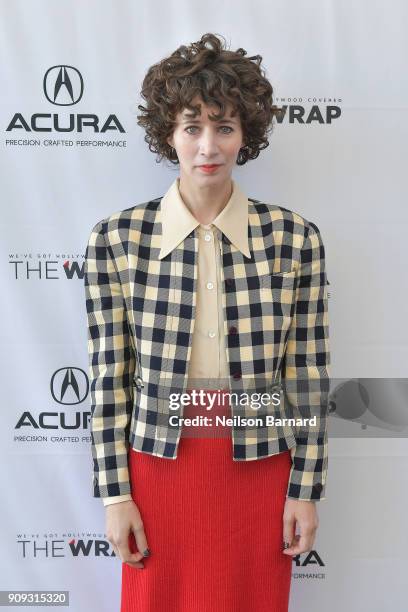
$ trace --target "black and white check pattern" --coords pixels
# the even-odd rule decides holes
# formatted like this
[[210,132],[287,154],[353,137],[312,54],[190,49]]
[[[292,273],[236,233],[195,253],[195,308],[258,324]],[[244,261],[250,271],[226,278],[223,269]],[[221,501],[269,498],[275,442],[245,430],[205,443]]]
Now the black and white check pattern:
[[[176,459],[181,428],[168,425],[168,393],[185,390],[195,314],[197,279],[197,236],[192,231],[170,252],[160,259],[161,237],[161,197],[115,213],[94,225],[89,238],[85,258],[85,284],[90,382],[92,455],[94,464],[93,494],[96,498],[130,494],[127,454],[130,448],[165,458]],[[290,498],[310,500],[324,499],[328,459],[326,415],[328,399],[330,355],[329,351],[327,283],[324,248],[318,226],[289,209],[248,198],[248,240],[251,257],[247,257],[219,230],[222,259],[224,325],[232,390],[242,389],[258,380],[265,381],[268,388],[282,388],[285,416],[316,416],[317,427],[294,426],[245,428],[232,427],[233,460],[256,460],[293,448],[294,454],[287,494]]]

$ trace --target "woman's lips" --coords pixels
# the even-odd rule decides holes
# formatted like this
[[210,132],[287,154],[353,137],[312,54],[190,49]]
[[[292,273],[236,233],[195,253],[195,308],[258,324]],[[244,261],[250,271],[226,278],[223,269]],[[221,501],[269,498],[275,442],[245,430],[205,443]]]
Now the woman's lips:
[[210,165],[203,165],[199,166],[200,169],[205,172],[208,173],[214,172],[216,170],[222,165],[219,164],[214,164]]

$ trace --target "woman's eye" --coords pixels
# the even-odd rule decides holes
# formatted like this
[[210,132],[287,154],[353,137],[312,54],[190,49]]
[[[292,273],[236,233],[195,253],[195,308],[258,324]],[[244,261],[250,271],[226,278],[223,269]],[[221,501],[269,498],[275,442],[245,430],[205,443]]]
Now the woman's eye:
[[[234,129],[229,126],[220,126],[219,130],[231,130],[223,133],[231,133],[233,130]],[[189,126],[185,128],[185,132],[192,133],[188,131],[190,130],[193,129],[198,129],[197,126]]]

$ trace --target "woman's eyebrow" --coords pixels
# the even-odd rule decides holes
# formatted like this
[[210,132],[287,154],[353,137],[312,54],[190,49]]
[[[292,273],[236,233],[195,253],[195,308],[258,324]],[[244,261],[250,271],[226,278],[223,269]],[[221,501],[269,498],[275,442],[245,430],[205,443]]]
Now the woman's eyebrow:
[[[191,117],[191,119],[188,115],[184,115],[183,118],[183,123],[189,122],[194,123],[200,123],[201,121],[201,119],[199,119]],[[215,121],[215,122],[220,123],[235,123],[235,120],[233,119],[223,118],[225,119],[220,119]]]

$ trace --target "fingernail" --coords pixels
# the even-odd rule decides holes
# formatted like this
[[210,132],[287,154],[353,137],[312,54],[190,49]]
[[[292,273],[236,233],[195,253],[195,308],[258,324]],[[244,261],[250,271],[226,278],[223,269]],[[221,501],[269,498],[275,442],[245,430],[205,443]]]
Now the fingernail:
[[150,556],[151,553],[150,552],[149,548],[146,548],[143,553],[143,556],[146,557]]
[[283,544],[283,548],[286,549],[290,547],[290,543],[289,542],[285,542],[284,540]]

